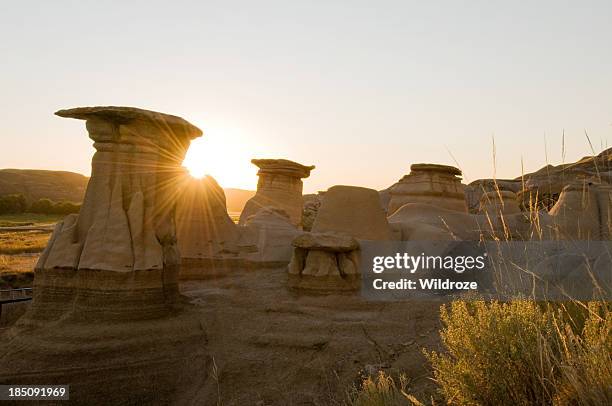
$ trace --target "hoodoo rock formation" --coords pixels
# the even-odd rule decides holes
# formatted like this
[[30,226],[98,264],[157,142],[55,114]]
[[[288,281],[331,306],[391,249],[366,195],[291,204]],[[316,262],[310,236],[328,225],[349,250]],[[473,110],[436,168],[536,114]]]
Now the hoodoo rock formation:
[[[179,117],[129,107],[87,107],[57,111],[58,116],[86,120],[86,126],[96,150],[92,160],[92,172],[80,213],[70,216],[58,224],[36,267],[35,291],[45,295],[35,294],[32,316],[44,315],[46,319],[52,311],[55,317],[60,317],[64,311],[104,317],[107,311],[115,321],[119,313],[128,318],[156,317],[167,311],[169,304],[178,292],[176,279],[180,257],[176,243],[174,212],[176,196],[176,181],[180,175],[180,165],[191,139],[202,135],[200,130]],[[101,282],[90,286],[87,282],[89,277]]]
[[331,187],[325,194],[310,233],[304,233],[293,240],[294,251],[289,268],[289,284],[293,287],[305,289],[330,290],[351,290],[359,287],[359,240],[374,240],[383,241],[393,239],[393,234],[380,203],[378,192],[367,188],[340,185]]
[[240,216],[239,224],[244,225],[247,221],[249,217],[257,213],[262,207],[273,207],[281,209],[286,212],[289,216],[291,223],[297,226],[301,226],[303,205],[302,195],[303,185],[302,178],[307,178],[316,166],[305,166],[289,160],[281,159],[253,159],[251,162],[260,168],[258,172],[259,179],[255,196],[247,202]]
[[71,384],[71,396],[87,405],[89,399],[102,399],[114,404],[146,402],[153,396],[163,404],[176,396],[176,385],[183,379],[206,379],[199,371],[207,365],[202,347],[203,333],[199,321],[183,303],[178,293],[177,276],[180,260],[177,244],[174,215],[180,166],[190,141],[203,133],[198,128],[176,116],[128,107],[87,107],[57,111],[58,116],[86,120],[86,126],[96,150],[92,162],[92,172],[80,213],[66,217],[56,228],[36,267],[33,302],[28,312],[13,328],[11,335],[17,338],[2,346],[0,354],[0,382]]
[[359,243],[353,238],[347,235],[331,233],[305,233],[293,240],[294,251],[289,268],[289,280],[290,286],[301,289],[334,290],[353,290],[359,288]]
[[467,212],[467,208],[465,198],[464,187],[461,183],[461,171],[455,167],[443,165],[431,164],[413,164],[411,167],[411,173],[405,176],[397,183],[391,187],[389,204],[387,212],[390,216],[401,207],[408,203],[422,203],[429,204],[443,208],[463,212]]
[[[127,405],[260,404],[323,404],[344,400],[347,385],[371,365],[389,365],[392,372],[407,359],[420,369],[423,361],[396,351],[428,335],[414,332],[433,331],[440,323],[426,316],[439,308],[416,302],[376,304],[343,291],[357,291],[361,285],[360,263],[372,247],[410,247],[410,255],[461,255],[456,241],[474,241],[496,254],[488,257],[502,288],[528,287],[537,278],[548,288],[561,279],[589,299],[594,290],[589,275],[603,276],[596,283],[610,297],[610,241],[612,237],[612,149],[574,164],[545,168],[520,180],[482,180],[471,183],[466,194],[457,167],[417,163],[397,184],[380,192],[356,186],[335,186],[318,195],[302,196],[303,181],[314,168],[283,159],[252,160],[260,168],[257,194],[247,202],[237,226],[228,216],[224,191],[213,178],[191,179],[180,166],[190,141],[202,132],[180,117],[128,107],[90,107],[58,111],[56,115],[84,120],[96,150],[81,212],[58,223],[35,268],[34,299],[22,318],[13,317],[0,335],[0,384],[70,385],[70,403]],[[521,192],[529,194],[529,201],[550,198],[545,204],[519,205]],[[566,249],[584,241],[588,257]],[[223,276],[216,280],[184,281],[179,294],[178,279]],[[413,376],[425,376],[415,367]],[[287,392],[287,382],[296,387]]]

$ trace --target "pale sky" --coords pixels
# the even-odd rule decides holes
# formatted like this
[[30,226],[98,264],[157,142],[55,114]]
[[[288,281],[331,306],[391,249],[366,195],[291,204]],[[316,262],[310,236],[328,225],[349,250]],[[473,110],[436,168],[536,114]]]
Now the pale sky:
[[587,131],[597,151],[612,143],[612,1],[443,1],[160,1],[0,1],[0,168],[34,168],[75,171],[88,175],[93,149],[82,122],[54,117],[53,112],[62,108],[96,105],[128,105],[179,115],[206,131],[194,155],[204,160],[205,170],[226,187],[256,188],[255,168],[249,162],[251,158],[286,158],[317,167],[305,182],[305,192],[324,190],[335,184],[357,185],[381,189],[408,173],[411,163],[425,162],[455,165],[454,157],[469,181],[493,176],[492,136],[497,145],[497,178],[520,176],[522,156],[526,172],[538,169],[548,162],[561,163],[561,133],[565,130],[566,163],[592,153],[583,132]]

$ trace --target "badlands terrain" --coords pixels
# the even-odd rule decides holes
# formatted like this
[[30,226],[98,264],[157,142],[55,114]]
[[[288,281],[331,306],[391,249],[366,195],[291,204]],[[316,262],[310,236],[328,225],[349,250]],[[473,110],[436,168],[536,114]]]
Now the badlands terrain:
[[442,253],[452,241],[525,244],[535,241],[555,241],[554,249],[539,251],[530,273],[547,288],[561,282],[574,287],[590,275],[596,284],[587,298],[609,298],[609,271],[612,267],[609,251],[592,249],[583,255],[558,250],[581,240],[606,246],[612,235],[612,150],[568,164],[507,180],[483,179],[464,186],[459,168],[431,163],[413,163],[392,187],[379,191],[357,186],[337,185],[316,195],[303,195],[303,184],[317,165],[280,159],[252,159],[259,170],[257,191],[246,201],[238,219],[228,214],[228,194],[212,178],[192,179],[180,165],[190,142],[203,132],[181,117],[129,107],[101,106],[56,111],[59,117],[83,120],[96,150],[79,211],[56,223],[42,253],[34,257],[33,301],[4,306],[0,321],[0,384],[69,384],[73,404],[339,405],[355,402],[350,388],[359,388],[364,378],[380,373],[407,376],[406,389],[416,400],[449,395],[435,390],[430,364],[422,350],[444,350],[440,337],[439,300],[369,301],[361,293],[361,253],[368,243],[438,242]]

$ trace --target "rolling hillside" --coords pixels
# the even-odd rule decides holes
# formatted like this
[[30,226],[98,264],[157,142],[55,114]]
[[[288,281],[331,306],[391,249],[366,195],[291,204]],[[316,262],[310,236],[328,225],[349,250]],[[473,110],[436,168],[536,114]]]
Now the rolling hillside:
[[[69,201],[80,204],[84,196],[89,177],[77,173],[62,171],[19,169],[0,169],[0,196],[10,194],[23,194],[29,202],[43,198],[47,198],[56,201]],[[241,212],[247,200],[254,196],[254,191],[231,188],[225,189],[228,211],[234,213]]]
[[29,202],[43,198],[47,198],[56,201],[60,201],[64,200],[76,203],[80,203],[83,199],[88,179],[86,176],[76,173],[64,171],[36,170],[24,169],[0,169],[0,195],[15,194],[23,194]]
[[255,192],[250,190],[237,189],[233,188],[225,188],[226,204],[229,213],[236,213],[241,212],[245,205],[248,200],[253,196],[254,196]]

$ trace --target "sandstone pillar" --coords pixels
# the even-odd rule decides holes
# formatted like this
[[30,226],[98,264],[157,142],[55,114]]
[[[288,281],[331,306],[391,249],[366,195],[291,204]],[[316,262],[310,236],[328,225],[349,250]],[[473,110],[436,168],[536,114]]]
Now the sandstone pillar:
[[244,226],[249,216],[253,215],[262,208],[268,206],[283,210],[286,212],[290,219],[291,223],[297,226],[301,225],[302,209],[303,205],[302,196],[303,185],[302,178],[307,178],[316,166],[305,166],[295,162],[283,159],[253,159],[251,162],[260,168],[258,172],[259,178],[256,195],[248,201],[243,210],[240,217],[239,224]]
[[84,120],[96,150],[92,163],[92,174],[79,215],[70,215],[58,224],[36,267],[33,302],[30,309],[11,329],[10,333],[0,337],[0,384],[19,382],[23,384],[70,384],[70,403],[75,405],[110,404],[182,404],[187,389],[206,381],[209,369],[204,326],[194,308],[178,298],[177,276],[180,258],[176,245],[174,211],[180,166],[190,140],[202,134],[200,130],[179,117],[127,107],[92,107],[58,111],[56,115]]
[[84,201],[79,214],[66,217],[56,228],[36,267],[34,298],[31,314],[35,317],[46,319],[59,317],[67,311],[91,318],[111,316],[115,319],[120,316],[137,319],[157,316],[165,311],[177,293],[176,275],[180,259],[177,249],[174,222],[174,211],[180,166],[191,139],[202,135],[201,130],[179,117],[128,107],[86,107],[57,111],[58,116],[85,120],[89,135],[94,141],[95,153],[92,160],[92,170]]
[[292,243],[294,250],[288,270],[289,274],[289,286],[302,289],[329,290],[354,290],[360,287],[359,259],[359,240],[386,241],[392,239],[393,234],[380,203],[379,195],[376,190],[352,186],[337,185],[330,188],[325,194],[310,233],[304,233],[294,239]]

